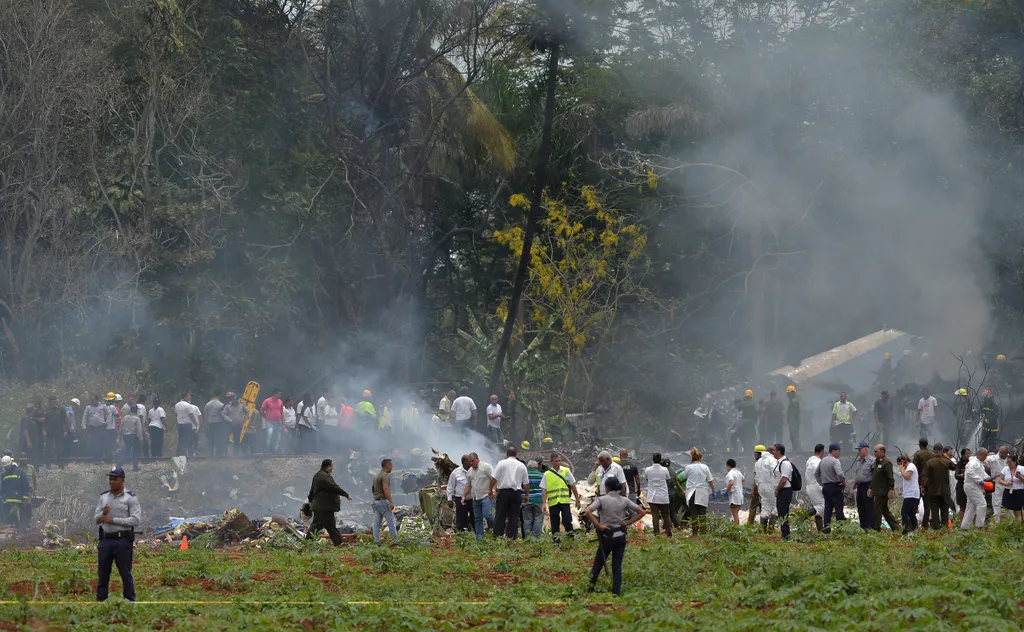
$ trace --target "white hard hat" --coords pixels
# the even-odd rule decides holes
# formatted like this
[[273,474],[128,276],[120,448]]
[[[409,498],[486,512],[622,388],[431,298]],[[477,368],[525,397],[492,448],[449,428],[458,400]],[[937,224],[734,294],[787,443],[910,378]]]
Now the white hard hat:
[[10,466],[13,462],[13,458],[10,456],[3,456],[0,460],[0,467],[5,467]]
[[73,398],[69,401],[72,403],[80,406],[81,404],[80,400],[77,398]]
[[123,399],[121,395],[119,394],[115,394],[115,401],[123,401]]

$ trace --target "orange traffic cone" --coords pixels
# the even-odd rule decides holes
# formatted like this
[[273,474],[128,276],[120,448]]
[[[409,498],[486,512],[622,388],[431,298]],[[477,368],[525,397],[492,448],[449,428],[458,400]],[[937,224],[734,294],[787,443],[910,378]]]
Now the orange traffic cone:
[[180,550],[188,550],[189,548],[187,535],[183,535],[182,540],[180,546]]

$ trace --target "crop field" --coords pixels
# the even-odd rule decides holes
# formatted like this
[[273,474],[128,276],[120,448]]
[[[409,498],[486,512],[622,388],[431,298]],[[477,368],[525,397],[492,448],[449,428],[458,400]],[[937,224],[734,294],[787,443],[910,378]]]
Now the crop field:
[[707,535],[656,539],[647,532],[632,532],[624,566],[624,594],[617,599],[610,594],[610,578],[602,575],[595,593],[587,593],[587,573],[595,548],[589,535],[554,547],[550,540],[476,543],[471,536],[447,537],[429,543],[411,533],[395,547],[377,547],[367,540],[338,548],[281,537],[256,548],[216,548],[203,536],[188,550],[138,547],[135,570],[139,603],[133,605],[121,600],[119,579],[112,580],[110,601],[94,604],[95,553],[93,548],[2,552],[0,630],[454,630],[458,629],[557,630],[657,629],[668,630],[766,630],[1021,629],[1024,613],[1024,528],[1020,523],[1005,524],[985,532],[929,534],[900,538],[888,533],[864,533],[848,522],[829,537],[819,537],[805,520],[798,523],[791,543],[714,519]]

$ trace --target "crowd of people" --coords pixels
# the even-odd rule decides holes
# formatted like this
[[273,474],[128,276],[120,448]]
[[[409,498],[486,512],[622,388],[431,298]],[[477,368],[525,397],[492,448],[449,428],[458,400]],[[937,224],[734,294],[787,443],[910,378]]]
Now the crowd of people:
[[[299,454],[330,453],[346,443],[346,435],[357,428],[370,444],[376,437],[381,445],[401,442],[415,429],[419,431],[448,428],[470,429],[479,423],[476,405],[465,388],[459,397],[453,390],[445,393],[436,409],[424,411],[411,399],[396,407],[391,398],[375,404],[370,390],[364,390],[354,407],[344,395],[335,398],[328,388],[317,398],[308,393],[298,398],[286,396],[278,388],[260,402],[248,406],[237,392],[213,392],[204,404],[188,391],[172,402],[163,401],[160,395],[107,393],[86,398],[86,404],[74,397],[64,404],[54,395],[44,404],[41,395],[26,407],[17,432],[21,460],[45,466],[62,466],[68,459],[115,460],[120,464],[132,464],[137,471],[139,458],[165,456],[165,440],[175,436],[175,455],[224,457],[254,454]],[[501,432],[503,413],[495,396],[487,406],[486,433],[500,443],[504,438]]]
[[[944,414],[938,399],[925,386],[913,412],[912,427],[899,427],[897,420],[900,416],[889,390],[881,390],[873,403],[867,420],[860,427],[870,429],[863,435],[872,434],[888,445],[898,431],[913,432],[932,441],[947,437],[958,445],[982,445],[990,452],[998,449],[1001,411],[991,387],[979,389],[977,405],[972,404],[971,393],[964,387],[957,388],[947,402],[949,410]],[[801,450],[802,405],[795,385],[786,386],[786,402],[771,390],[766,399],[755,400],[754,390],[746,389],[744,397],[733,402],[737,414],[727,431],[728,446],[740,453],[747,452],[754,443],[766,444],[785,440],[784,432],[788,431],[791,446],[796,453]],[[845,392],[841,392],[838,399],[831,404],[829,440],[847,450],[854,449],[857,435],[855,428],[860,412]]]

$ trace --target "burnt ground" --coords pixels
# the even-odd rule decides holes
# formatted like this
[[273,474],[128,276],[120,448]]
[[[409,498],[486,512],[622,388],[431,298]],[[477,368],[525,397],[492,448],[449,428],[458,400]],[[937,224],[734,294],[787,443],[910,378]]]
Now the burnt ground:
[[[154,528],[167,524],[171,517],[190,517],[221,514],[235,506],[253,519],[277,515],[295,517],[308,492],[312,476],[318,471],[322,456],[264,457],[257,456],[249,458],[229,459],[189,459],[181,472],[169,459],[140,464],[140,471],[136,472],[127,467],[126,488],[139,496],[143,512],[143,533],[151,533]],[[43,537],[41,531],[48,522],[56,524],[61,535],[74,539],[95,533],[93,514],[100,495],[109,488],[106,475],[110,468],[108,464],[70,463],[63,469],[38,469],[36,496],[47,499],[36,507],[30,528],[12,538],[18,547],[41,545]],[[357,457],[346,462],[335,459],[334,479],[353,496],[353,503],[343,499],[338,523],[369,524],[369,491],[373,476],[379,468]],[[393,479],[395,504],[418,504],[415,494],[400,494],[400,472],[396,470]],[[161,479],[166,479],[177,490],[171,491]],[[404,463],[404,465],[430,465],[426,463]]]

